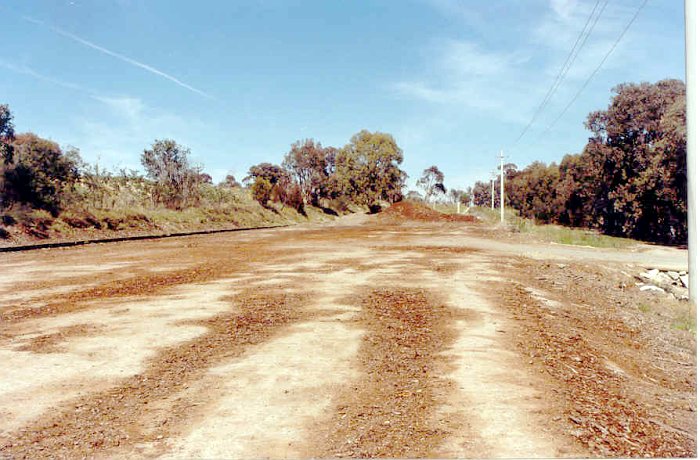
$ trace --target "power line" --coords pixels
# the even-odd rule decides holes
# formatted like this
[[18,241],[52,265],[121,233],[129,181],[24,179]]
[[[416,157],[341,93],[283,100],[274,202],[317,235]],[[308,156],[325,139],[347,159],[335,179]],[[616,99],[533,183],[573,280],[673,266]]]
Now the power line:
[[549,132],[555,124],[559,121],[585,89],[593,78],[602,67],[611,54],[612,54],[624,36],[635,21],[648,1],[649,0],[643,0],[633,16],[627,24],[612,46],[578,91],[565,107],[548,127],[542,133],[539,138],[540,138]]
[[[583,38],[581,44],[573,58],[569,63],[566,69],[564,76],[565,76],[573,65],[574,62],[579,53],[587,41],[591,34],[591,33],[599,21],[602,14],[610,0],[606,0],[602,7],[598,12],[594,20],[592,26],[588,30]],[[563,81],[563,76],[559,81],[554,89],[550,98],[552,97]]]
[[[606,0],[602,7],[598,10],[601,0],[597,0],[586,21],[571,49],[566,59],[563,63],[555,79],[544,98],[528,123],[522,131],[514,143],[514,145],[518,143],[527,132],[539,115],[551,100],[564,79],[600,18],[609,0]],[[589,27],[593,19],[593,24]]]

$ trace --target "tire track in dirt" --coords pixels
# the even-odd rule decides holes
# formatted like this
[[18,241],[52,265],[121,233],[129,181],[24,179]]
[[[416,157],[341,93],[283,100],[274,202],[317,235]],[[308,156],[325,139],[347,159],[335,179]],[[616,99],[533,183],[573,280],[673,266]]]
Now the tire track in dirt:
[[[159,296],[107,300],[99,303],[99,308],[30,320],[13,325],[9,328],[14,336],[0,346],[0,361],[5,365],[0,384],[0,436],[11,433],[40,416],[50,407],[59,407],[66,402],[83,395],[109,388],[144,370],[144,365],[160,351],[192,340],[207,332],[207,327],[193,323],[231,310],[230,298],[242,291],[235,289],[235,278],[200,284],[178,286]],[[47,350],[41,343],[48,337],[50,346]]]
[[[114,255],[124,266],[124,270],[131,276],[112,279],[98,275],[82,277],[90,284],[99,284],[65,293],[48,293],[43,296],[36,296],[29,307],[17,304],[4,306],[0,313],[0,325],[5,326],[29,319],[51,316],[94,308],[92,301],[99,299],[149,295],[155,295],[177,285],[199,283],[220,279],[238,273],[249,272],[251,265],[293,256],[296,251],[288,251],[284,254],[279,254],[274,248],[276,243],[302,236],[299,231],[280,230],[279,233],[261,234],[259,240],[238,238],[232,242],[227,239],[223,248],[218,244],[223,240],[217,239],[205,240],[201,242],[193,241],[183,245],[167,245],[149,253],[143,260],[139,252],[125,259],[124,254],[130,254],[128,245],[120,248],[120,252]],[[138,264],[150,264],[168,267],[165,272],[145,272],[138,268]],[[33,284],[51,286],[55,285],[55,281],[39,279]],[[86,254],[69,254],[84,263],[85,257],[89,257],[93,252]],[[184,260],[187,268],[172,268],[172,265],[181,265]],[[57,256],[53,255],[49,260],[54,260]],[[102,248],[96,247],[94,253]],[[140,246],[133,248],[138,250]]]
[[48,334],[44,334],[31,338],[27,343],[15,349],[18,351],[28,351],[34,353],[56,353],[62,351],[62,346],[68,339],[78,337],[95,335],[106,328],[98,326],[83,323],[70,326],[63,328],[56,332]]
[[431,298],[429,293],[420,289],[386,289],[374,289],[362,302],[359,322],[367,331],[360,347],[358,359],[363,377],[354,382],[337,397],[332,418],[324,421],[311,431],[324,432],[325,436],[309,449],[314,456],[363,458],[370,457],[431,457],[457,421],[452,419],[451,424],[434,417],[436,409],[453,383],[441,376],[448,363],[439,354],[455,339],[455,332],[449,326],[454,317],[460,315]]
[[[457,341],[446,353],[458,364],[448,376],[456,382],[459,389],[443,409],[446,417],[460,415],[470,422],[470,429],[457,432],[443,446],[440,457],[517,458],[584,456],[585,452],[575,446],[547,415],[550,410],[546,397],[546,389],[538,375],[533,375],[532,371],[508,340],[513,325],[499,305],[490,301],[480,291],[485,279],[499,279],[498,272],[486,265],[487,261],[470,261],[470,269],[479,273],[480,280],[476,282],[461,270],[457,272],[449,301],[455,308],[467,308],[473,315],[472,321],[458,321],[453,325],[460,332]],[[498,292],[500,287],[494,286],[493,291]]]
[[[127,279],[108,282],[98,286],[62,295],[49,297],[47,304],[37,307],[21,308],[9,308],[0,314],[0,324],[7,325],[30,319],[75,312],[96,307],[91,301],[98,299],[126,297],[132,296],[155,295],[171,287],[183,284],[194,283],[199,283],[225,277],[232,272],[225,269],[231,266],[216,263],[208,263],[195,267],[161,274],[141,275]],[[244,258],[238,259],[240,269],[245,262]]]
[[[362,331],[341,318],[349,315],[340,313],[293,324],[281,334],[235,359],[228,359],[210,369],[203,378],[175,397],[195,407],[199,415],[180,426],[181,431],[168,439],[163,457],[184,459],[199,458],[304,458],[301,452],[305,445],[306,433],[305,428],[309,421],[323,417],[330,405],[332,397],[346,382],[357,378],[357,370],[352,366],[361,340]],[[156,452],[145,445],[138,456],[152,457]]]
[[209,332],[187,343],[166,349],[149,362],[145,371],[108,390],[96,393],[49,413],[13,434],[0,445],[0,455],[16,458],[81,457],[94,456],[99,452],[109,455],[110,449],[131,449],[137,443],[157,443],[177,425],[187,420],[188,407],[182,406],[148,415],[154,402],[167,399],[173,394],[187,387],[191,381],[198,379],[210,367],[227,358],[238,356],[247,349],[261,343],[282,332],[286,326],[304,319],[307,314],[303,309],[303,296],[284,293],[269,293],[249,292],[235,299],[234,310],[197,323],[209,327]]
[[[610,314],[608,305],[602,304],[597,312],[587,312],[583,305],[569,306],[570,299],[580,293],[585,301],[595,305],[599,297],[607,295],[587,290],[585,286],[569,286],[563,303],[556,302],[556,307],[546,306],[541,294],[533,294],[533,289],[516,282],[508,285],[501,295],[506,306],[519,324],[518,347],[557,387],[551,399],[561,406],[562,424],[568,428],[569,435],[596,455],[622,457],[693,457],[697,454],[695,434],[674,427],[665,419],[673,414],[659,413],[654,406],[644,401],[650,394],[643,397],[630,385],[636,385],[625,372],[611,365],[608,358],[618,355],[617,360],[629,352],[634,362],[625,367],[638,368],[648,367],[643,351],[644,345],[638,330],[624,323],[620,318]],[[539,279],[531,278],[534,272],[526,261],[522,259],[519,263],[525,282],[535,285],[544,273],[557,275],[554,271],[539,267]],[[653,394],[661,389],[657,387],[645,390]],[[586,283],[581,276],[575,284]],[[688,384],[687,391],[694,392],[692,385]],[[670,395],[671,389],[663,389]]]
[[[176,450],[194,438],[206,445],[216,433],[220,452],[242,452],[242,457],[367,456],[413,457],[444,456],[451,441],[449,456],[495,455],[508,449],[490,451],[478,445],[516,443],[525,435],[581,424],[589,437],[597,436],[588,413],[572,414],[579,422],[551,418],[551,413],[537,413],[552,400],[568,389],[570,372],[564,364],[578,370],[581,363],[556,353],[575,350],[586,366],[589,352],[597,357],[592,341],[580,354],[567,341],[572,337],[566,323],[546,323],[547,337],[526,328],[539,325],[530,315],[549,313],[526,291],[514,294],[511,305],[503,306],[502,287],[476,280],[486,264],[492,268],[492,275],[502,281],[522,270],[537,272],[537,267],[503,264],[484,249],[482,256],[472,257],[474,250],[448,244],[466,244],[444,228],[426,227],[424,233],[391,226],[287,233],[264,242],[224,247],[221,239],[205,248],[195,248],[198,266],[152,277],[163,285],[138,287],[133,280],[116,282],[76,294],[77,309],[102,309],[100,294],[112,298],[165,293],[170,285],[221,278],[235,272],[245,291],[232,301],[234,307],[206,320],[190,320],[182,323],[208,327],[209,332],[161,350],[137,376],[109,380],[118,386],[92,393],[52,411],[0,442],[0,454],[14,458],[184,455],[213,450]],[[540,362],[528,366],[529,354],[510,356],[522,339],[528,347],[544,337],[555,345],[552,357],[563,372],[546,385],[531,377],[541,369]],[[329,359],[325,373],[346,365],[348,371],[324,380],[323,394],[303,379],[317,374],[307,372],[316,360]],[[319,349],[287,362],[277,360],[280,350],[306,345],[308,339]],[[486,401],[495,401],[505,408],[484,427],[476,415]],[[61,308],[40,312],[40,317],[73,311],[67,296],[52,302]],[[609,401],[595,393],[582,393],[590,410],[599,409]],[[469,374],[472,360],[496,367],[495,374]],[[352,343],[342,356],[330,356],[334,334],[341,334],[340,345]],[[28,314],[9,326],[10,332],[33,323]],[[387,252],[368,250],[367,242],[389,244]],[[600,389],[609,385],[604,374],[585,374],[581,379],[600,378]],[[253,407],[257,411],[251,418],[230,412]],[[519,420],[527,420],[513,437],[506,431]],[[289,445],[285,442],[304,433],[308,442]],[[247,424],[251,427],[227,438],[225,432]],[[525,393],[503,395],[512,387],[529,387]],[[506,387],[493,381],[513,371]],[[526,329],[524,337],[515,336],[519,320]],[[470,301],[487,300],[481,313]],[[469,337],[487,339],[480,350]],[[226,430],[207,431],[222,420]],[[513,416],[498,432],[489,429]],[[465,448],[464,439],[477,443],[477,449]],[[260,397],[245,407],[235,404]],[[457,370],[468,378],[456,379]],[[337,384],[346,377],[348,386]],[[461,282],[466,289],[454,289]]]

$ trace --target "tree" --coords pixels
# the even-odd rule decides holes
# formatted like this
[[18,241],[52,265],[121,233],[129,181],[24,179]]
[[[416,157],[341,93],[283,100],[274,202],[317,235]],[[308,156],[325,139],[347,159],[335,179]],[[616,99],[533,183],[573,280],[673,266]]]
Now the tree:
[[455,204],[460,203],[464,205],[469,205],[471,192],[470,188],[467,189],[469,190],[450,189],[449,193],[449,197],[451,201]]
[[55,215],[59,212],[68,192],[72,189],[79,176],[78,167],[80,163],[79,153],[74,149],[64,153],[55,142],[42,138],[32,133],[18,134],[12,145],[13,154],[0,168],[0,176],[2,176],[0,195],[5,207],[13,202],[17,202],[48,211]]
[[411,201],[416,201],[421,202],[424,200],[423,199],[419,192],[418,192],[414,190],[411,190],[405,195],[404,200]]
[[403,152],[397,145],[393,137],[389,134],[378,132],[372,133],[364,130],[352,136],[349,143],[338,152],[335,164],[335,180],[339,191],[359,203],[366,205],[373,211],[377,211],[381,201],[397,202],[402,198],[402,190],[407,174],[398,167],[403,162]]
[[252,183],[251,188],[253,195],[263,206],[267,206],[269,200],[279,201],[284,206],[290,206],[302,214],[305,214],[303,194],[300,186],[294,181],[289,172],[279,166],[268,163],[261,163],[250,167],[248,176],[244,177],[244,182],[248,183]]
[[240,184],[235,178],[232,174],[227,174],[225,178],[220,185],[225,187],[232,188],[237,188],[241,186]]
[[[583,153],[574,155],[565,155],[559,166],[559,181],[555,192],[562,204],[562,209],[558,218],[559,223],[571,226],[597,228],[597,214],[594,208],[603,206],[604,200],[601,200],[605,194],[599,192],[600,184],[597,176],[600,166],[590,162],[595,158],[591,156],[583,157]],[[595,205],[597,200],[599,204]]]
[[592,209],[597,218],[596,225],[606,233],[662,242],[682,242],[687,238],[685,182],[685,135],[686,129],[684,113],[685,86],[680,80],[664,80],[654,84],[622,84],[614,88],[615,95],[607,110],[594,112],[589,115],[586,126],[594,133],[582,155],[581,161],[586,167],[595,171],[596,176],[592,184],[582,184],[593,198]]
[[3,169],[12,161],[13,146],[12,144],[15,139],[14,132],[14,126],[12,122],[12,115],[7,105],[0,105],[0,209],[2,209],[8,205],[7,200],[8,198],[4,192],[5,189]]
[[437,168],[439,167],[433,165],[423,171],[422,177],[418,180],[416,185],[422,188],[425,193],[425,198],[428,203],[430,202],[433,196],[446,193],[446,189],[444,185],[444,174]]
[[254,199],[260,203],[263,207],[267,207],[269,201],[271,197],[273,188],[273,184],[267,179],[258,175],[254,180],[251,186],[251,192]]
[[279,166],[264,162],[250,167],[248,174],[243,180],[246,183],[254,182],[258,178],[265,179],[273,185],[277,183],[284,178],[288,177],[288,172]]
[[474,185],[472,189],[472,193],[473,201],[475,206],[486,207],[491,207],[491,186],[490,182],[477,181]]
[[320,198],[326,195],[328,178],[333,173],[336,148],[323,148],[321,144],[316,142],[312,138],[292,144],[291,149],[285,156],[282,166],[292,174],[300,188],[303,195],[303,200],[317,205]]
[[179,209],[195,202],[198,196],[198,187],[202,177],[200,168],[190,166],[189,160],[190,150],[171,139],[155,140],[150,149],[145,149],[141,157],[141,162],[145,169],[148,177],[157,183],[154,189],[155,201],[160,202],[171,208]]
[[508,201],[524,215],[544,221],[594,228],[608,234],[664,243],[684,243],[687,238],[687,192],[685,90],[683,82],[676,80],[665,80],[652,84],[647,83],[618,85],[613,89],[614,94],[608,109],[590,113],[586,125],[593,134],[581,154],[565,156],[559,165],[548,166],[536,162],[507,181]]
[[213,184],[213,178],[208,173],[200,172],[197,179],[200,184],[209,184],[209,185]]
[[508,205],[518,209],[522,216],[535,219],[541,222],[552,222],[557,219],[562,211],[561,204],[556,193],[557,184],[559,180],[559,167],[555,162],[548,166],[541,162],[533,162],[522,171],[514,173],[506,182],[506,195]]
[[275,187],[275,191],[277,199],[284,206],[288,206],[292,208],[302,215],[306,215],[303,193],[300,185],[290,180],[286,180],[278,183]]
[[2,159],[4,163],[8,163],[12,161],[12,156],[13,148],[12,144],[15,139],[14,126],[12,122],[12,115],[9,109],[8,105],[0,105],[0,159]]

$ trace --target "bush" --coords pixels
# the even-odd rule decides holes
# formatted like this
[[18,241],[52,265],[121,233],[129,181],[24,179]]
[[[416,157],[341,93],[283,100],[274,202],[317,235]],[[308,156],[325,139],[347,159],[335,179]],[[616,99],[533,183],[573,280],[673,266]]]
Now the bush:
[[72,190],[74,184],[79,177],[78,170],[79,157],[76,151],[72,151],[67,154],[63,153],[58,144],[49,140],[43,139],[32,133],[18,134],[13,144],[14,151],[10,160],[0,167],[0,174],[2,178],[1,202],[6,206],[14,202],[24,204],[51,212],[55,217],[59,212],[68,192]]
[[340,196],[331,200],[330,201],[329,207],[334,210],[340,214],[347,213],[350,209],[351,201],[348,197],[344,196]]
[[284,204],[296,210],[300,214],[305,216],[306,214],[304,206],[304,199],[301,187],[295,183],[286,195]]
[[102,228],[100,221],[93,215],[86,211],[81,212],[83,213],[69,212],[65,212],[59,218],[69,226],[73,228],[78,228],[82,229],[89,228],[94,228],[98,229]]
[[110,216],[106,216],[102,218],[103,223],[106,225],[109,230],[118,230],[122,229],[122,224],[124,223],[124,219],[121,217]]
[[211,177],[202,173],[200,168],[191,166],[189,162],[190,150],[170,139],[155,141],[150,149],[144,150],[141,158],[141,162],[147,172],[148,177],[155,181],[155,186],[153,190],[155,201],[162,203],[167,207],[173,209],[181,209],[185,207],[199,204],[199,185],[203,182],[211,181]]
[[22,208],[12,210],[13,214],[12,218],[21,223],[29,235],[44,239],[49,237],[49,230],[54,222],[54,218],[48,211],[44,210],[31,209],[22,207]]
[[136,229],[150,229],[155,227],[154,222],[147,216],[141,213],[135,212],[109,212],[101,216],[101,219],[105,226],[110,230],[123,230],[131,228]]
[[267,207],[267,204],[271,197],[272,193],[273,187],[272,183],[268,180],[264,178],[260,177],[256,177],[252,186],[251,185],[251,190],[253,198],[264,207]]

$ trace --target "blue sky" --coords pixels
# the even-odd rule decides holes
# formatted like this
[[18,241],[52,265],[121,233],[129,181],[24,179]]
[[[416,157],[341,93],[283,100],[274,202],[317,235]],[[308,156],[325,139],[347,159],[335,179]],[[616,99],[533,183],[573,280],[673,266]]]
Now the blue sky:
[[614,43],[642,0],[609,0],[557,93],[520,142],[514,143],[548,91],[597,0],[463,0],[302,1],[284,0],[215,1],[135,0],[12,0],[0,4],[3,25],[0,29],[0,103],[9,103],[18,131],[32,131],[66,145],[78,146],[86,160],[106,166],[140,169],[139,154],[157,138],[170,137],[192,149],[193,158],[218,180],[229,172],[242,179],[250,165],[264,161],[279,163],[293,141],[311,137],[326,145],[341,147],[360,129],[393,133],[405,156],[404,165],[412,187],[423,169],[435,164],[445,173],[447,186],[463,188],[478,179],[487,180],[501,148],[509,161],[523,167],[535,160],[558,161],[564,154],[580,152],[589,135],[583,126],[587,113],[608,106],[611,88],[621,82],[655,81],[665,78],[684,78],[683,0],[649,0],[610,58],[568,111],[550,131],[541,135],[576,93]]

